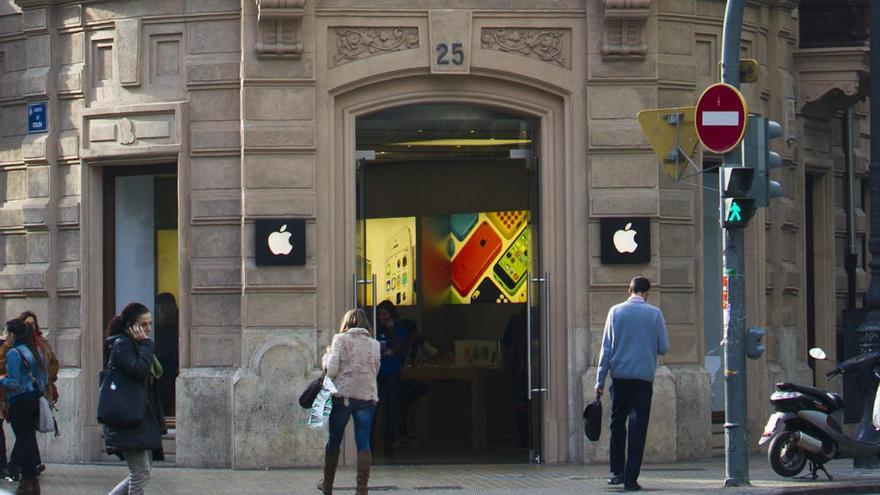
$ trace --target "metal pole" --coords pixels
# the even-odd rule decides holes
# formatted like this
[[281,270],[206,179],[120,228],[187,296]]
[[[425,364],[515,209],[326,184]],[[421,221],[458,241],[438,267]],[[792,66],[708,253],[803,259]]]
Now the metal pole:
[[[744,228],[731,228],[722,233],[723,271],[728,281],[728,313],[724,319],[725,413],[725,487],[750,486],[749,475],[747,435],[746,372],[744,341],[745,326]],[[739,64],[741,41],[741,30],[745,0],[728,0],[724,20],[722,50],[722,82],[738,88],[740,83]],[[740,166],[742,162],[742,151],[740,146],[724,155],[723,166],[728,167]],[[724,214],[724,199],[720,198],[720,219]],[[720,190],[724,191],[723,174],[719,174]]]
[[871,275],[870,285],[865,302],[868,308],[880,308],[880,83],[880,36],[874,36],[880,32],[880,0],[871,0],[870,7],[870,80],[869,91],[870,111],[870,165],[869,169],[870,191],[870,232],[869,247],[871,255],[870,267]]
[[847,180],[847,227],[848,247],[844,262],[847,278],[847,309],[854,309],[856,301],[856,279],[855,274],[857,258],[857,251],[855,217],[855,181],[853,127],[853,110],[851,106],[846,110],[844,127],[845,135],[845,153]]
[[[870,0],[870,82],[869,88],[870,114],[870,163],[869,170],[870,192],[870,205],[869,222],[870,226],[869,249],[872,257],[869,265],[871,273],[870,285],[865,300],[865,306],[869,309],[863,322],[856,331],[862,331],[866,335],[877,332],[877,322],[880,305],[880,84],[876,84],[880,79],[880,37],[874,34],[880,32],[880,0]],[[876,380],[869,384],[864,384],[860,387],[865,399],[862,417],[857,433],[856,439],[863,442],[877,441],[878,433],[871,423],[872,404],[876,390]],[[877,469],[879,464],[876,455],[863,458],[857,458],[853,460],[854,467],[861,468]]]

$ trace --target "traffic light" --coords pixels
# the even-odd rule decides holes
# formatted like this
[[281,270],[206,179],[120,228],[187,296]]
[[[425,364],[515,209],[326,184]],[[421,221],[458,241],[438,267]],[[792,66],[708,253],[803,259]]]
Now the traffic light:
[[779,183],[770,179],[770,169],[782,167],[782,157],[777,153],[770,150],[769,141],[783,135],[783,129],[780,123],[760,116],[750,115],[746,136],[743,142],[744,149],[743,156],[745,166],[755,169],[753,185],[749,197],[754,199],[754,207],[765,207],[769,205],[769,200],[783,195],[783,190]]
[[754,213],[754,200],[748,197],[751,189],[755,170],[747,167],[721,167],[724,180],[724,187],[722,194],[724,205],[722,224],[724,228],[744,228]]
[[764,328],[758,327],[753,327],[748,329],[745,338],[745,348],[747,357],[753,359],[757,359],[763,355],[765,348],[764,344],[762,342],[766,332]]

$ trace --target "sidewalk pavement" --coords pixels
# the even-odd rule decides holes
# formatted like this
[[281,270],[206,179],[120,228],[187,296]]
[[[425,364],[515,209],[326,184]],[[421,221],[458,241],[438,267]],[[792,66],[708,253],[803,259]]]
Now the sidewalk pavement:
[[[608,470],[606,465],[433,465],[373,466],[370,482],[370,493],[393,495],[406,494],[454,495],[479,494],[554,494],[623,493],[622,487],[607,487]],[[644,466],[639,481],[645,493],[668,494],[741,493],[766,495],[784,493],[815,494],[880,493],[880,470],[853,470],[851,460],[834,461],[827,466],[835,481],[824,481],[824,475],[817,481],[781,478],[770,470],[765,457],[754,456],[750,461],[751,487],[723,489],[724,458],[713,458],[706,461]],[[259,471],[176,468],[157,465],[153,471],[148,493],[152,495],[265,495],[318,494],[315,484],[322,472],[317,468]],[[128,472],[123,464],[50,464],[41,477],[42,495],[86,495],[107,494]],[[344,466],[337,475],[335,493],[350,494],[354,492],[354,469]],[[14,491],[15,484],[0,480],[0,495],[4,489]]]

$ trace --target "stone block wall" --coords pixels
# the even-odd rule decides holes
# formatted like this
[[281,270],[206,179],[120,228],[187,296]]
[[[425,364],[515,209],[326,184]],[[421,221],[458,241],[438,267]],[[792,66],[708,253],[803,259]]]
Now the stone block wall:
[[[699,177],[687,183],[671,180],[659,166],[635,119],[640,109],[692,105],[704,88],[717,80],[724,2],[707,0],[557,1],[549,14],[529,1],[478,0],[455,2],[456,13],[442,13],[428,0],[377,0],[369,5],[351,0],[140,0],[74,3],[57,1],[17,0],[18,7],[0,7],[0,305],[8,317],[30,308],[38,313],[63,365],[61,422],[83,433],[45,440],[47,460],[81,461],[100,457],[100,434],[94,418],[101,335],[101,176],[103,168],[176,163],[179,177],[181,312],[181,374],[178,380],[177,462],[185,466],[254,468],[312,464],[319,459],[323,436],[304,428],[293,397],[317,372],[317,360],[328,341],[345,296],[347,226],[343,147],[353,148],[334,103],[369,85],[400,78],[399,88],[410,94],[479,94],[487,83],[519,96],[528,109],[561,109],[545,119],[553,133],[544,151],[559,171],[548,206],[562,226],[551,243],[559,255],[553,262],[559,295],[556,350],[567,359],[568,375],[553,382],[573,391],[547,424],[567,446],[568,460],[603,461],[604,450],[580,441],[579,410],[589,398],[607,308],[624,299],[627,281],[641,273],[656,283],[651,300],[666,313],[672,347],[657,377],[654,411],[672,411],[676,429],[651,429],[654,445],[675,445],[647,452],[652,461],[703,457],[709,446],[709,376],[703,370],[702,209]],[[801,183],[806,169],[834,169],[834,201],[839,209],[839,155],[823,140],[836,123],[827,119],[807,120],[797,115],[802,142],[779,145],[786,166],[773,177],[782,182],[787,196],[754,219],[746,235],[758,247],[748,252],[748,323],[768,325],[768,356],[750,367],[750,403],[764,404],[771,379],[807,375],[804,365],[803,223],[796,208],[804,201]],[[781,121],[795,88],[792,57],[798,35],[792,1],[750,2],[743,31],[743,56],[760,60],[761,80],[742,89],[753,108]],[[652,262],[639,267],[603,266],[599,258],[599,218],[625,215],[651,217]],[[258,267],[254,259],[254,220],[277,217],[305,218],[308,256],[304,267]],[[440,35],[466,36],[465,23],[471,27],[467,62],[456,75],[438,75],[429,45]],[[520,53],[498,43],[498,25],[532,34],[547,29],[561,46],[558,54]],[[338,46],[345,31],[391,33],[398,26],[406,43],[358,52]],[[26,134],[27,101],[48,101],[51,133]],[[755,405],[749,417],[762,421],[766,405]],[[258,446],[271,439],[280,456]],[[469,21],[446,27],[441,20],[455,18]],[[363,90],[379,96],[382,87]]]

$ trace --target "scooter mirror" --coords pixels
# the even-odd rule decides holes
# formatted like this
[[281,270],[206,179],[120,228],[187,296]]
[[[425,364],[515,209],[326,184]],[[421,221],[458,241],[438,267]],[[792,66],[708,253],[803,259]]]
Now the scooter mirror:
[[809,355],[813,358],[817,360],[825,360],[827,357],[825,351],[822,349],[817,347],[809,350]]

